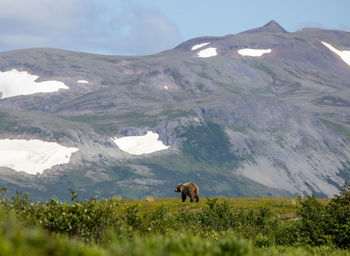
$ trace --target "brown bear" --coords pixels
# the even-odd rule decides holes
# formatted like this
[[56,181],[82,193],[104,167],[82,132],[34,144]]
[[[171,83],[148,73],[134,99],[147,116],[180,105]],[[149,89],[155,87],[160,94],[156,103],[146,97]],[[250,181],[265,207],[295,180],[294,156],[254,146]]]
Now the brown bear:
[[182,201],[184,203],[188,195],[189,199],[190,197],[190,202],[194,202],[194,199],[196,199],[196,202],[199,202],[199,189],[197,185],[191,182],[190,183],[180,184],[177,187],[175,191],[176,192],[181,193]]

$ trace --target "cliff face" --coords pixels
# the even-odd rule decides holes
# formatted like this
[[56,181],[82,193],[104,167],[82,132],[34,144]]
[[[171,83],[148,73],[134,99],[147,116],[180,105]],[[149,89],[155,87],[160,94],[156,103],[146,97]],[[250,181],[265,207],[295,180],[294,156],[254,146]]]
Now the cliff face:
[[[322,196],[331,196],[350,176],[350,67],[345,59],[350,49],[350,32],[316,29],[305,29],[290,34],[273,21],[263,27],[224,37],[205,37],[192,39],[171,50],[154,55],[138,57],[105,56],[51,49],[31,49],[0,53],[0,75],[13,69],[38,76],[37,83],[44,81],[60,81],[69,88],[53,92],[22,95],[0,99],[0,139],[36,139],[80,149],[70,157],[68,164],[54,165],[41,174],[31,175],[0,165],[0,184],[5,185],[11,190],[19,189],[30,192],[35,199],[46,199],[50,197],[69,198],[68,188],[72,188],[85,198],[95,194],[106,197],[118,194],[126,197],[163,196],[173,196],[173,187],[182,182],[193,181],[200,186],[202,196],[287,196],[297,192],[315,192]],[[135,155],[122,150],[112,139],[130,136],[144,136],[149,131],[157,133],[161,142],[169,148],[147,154]],[[4,78],[0,84],[0,91],[6,92],[14,86]],[[30,86],[21,80],[19,86]],[[322,42],[331,45],[336,51],[328,47]],[[151,140],[140,140],[149,145]]]

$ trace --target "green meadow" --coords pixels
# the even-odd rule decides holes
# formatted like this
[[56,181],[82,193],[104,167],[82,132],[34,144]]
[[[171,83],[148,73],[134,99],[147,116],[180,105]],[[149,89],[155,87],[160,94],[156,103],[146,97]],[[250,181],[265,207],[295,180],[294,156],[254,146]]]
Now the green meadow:
[[350,187],[345,185],[340,194],[330,199],[318,199],[314,196],[302,196],[298,195],[294,198],[201,198],[199,203],[181,202],[181,198],[168,198],[162,199],[148,198],[141,200],[127,200],[117,196],[110,199],[94,199],[79,201],[76,193],[71,191],[72,201],[59,201],[55,199],[45,202],[33,202],[28,195],[17,192],[17,196],[7,197],[5,188],[1,188],[0,209],[0,255],[147,255],[346,255],[350,255]]

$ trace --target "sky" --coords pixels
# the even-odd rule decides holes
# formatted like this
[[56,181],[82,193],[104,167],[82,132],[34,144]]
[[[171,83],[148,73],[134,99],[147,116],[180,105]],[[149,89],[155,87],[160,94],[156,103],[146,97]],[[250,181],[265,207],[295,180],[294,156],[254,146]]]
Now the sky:
[[251,0],[247,1],[239,0],[112,0],[0,0],[0,51],[39,47],[45,47],[112,55],[148,55],[172,48],[189,39],[202,36],[220,36],[237,33],[250,29],[262,26],[272,20],[277,22],[289,32],[293,32],[306,27],[316,27],[328,29],[338,29],[350,32],[350,0]]

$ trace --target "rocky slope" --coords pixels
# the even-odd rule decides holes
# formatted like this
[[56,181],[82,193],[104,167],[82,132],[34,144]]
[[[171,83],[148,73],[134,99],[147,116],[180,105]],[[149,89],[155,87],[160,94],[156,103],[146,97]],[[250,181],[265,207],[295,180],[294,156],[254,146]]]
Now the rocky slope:
[[[96,194],[102,197],[117,195],[134,198],[147,196],[162,197],[174,196],[174,187],[181,182],[193,181],[200,186],[202,196],[289,196],[296,192],[307,193],[314,191],[321,196],[330,196],[338,191],[339,187],[350,178],[350,66],[340,54],[348,54],[350,50],[350,32],[316,29],[305,29],[292,33],[287,32],[275,22],[271,21],[263,27],[224,37],[202,37],[187,41],[173,49],[154,55],[139,57],[109,56],[72,52],[54,49],[29,49],[0,53],[0,72],[7,72],[14,69],[39,76],[37,82],[52,80],[63,82],[69,89],[52,92],[0,98],[0,139],[38,139],[80,149],[71,156],[68,164],[56,165],[40,174],[32,175],[6,167],[0,167],[0,184],[5,185],[12,191],[16,190],[29,191],[35,199],[46,199],[50,197],[69,198],[68,188],[73,188],[83,197],[89,197]],[[159,134],[159,140],[169,148],[149,154],[134,155],[121,150],[111,138],[144,135],[149,131]],[[322,41],[337,49],[338,53],[331,50]],[[0,92],[6,81],[0,84]]]

